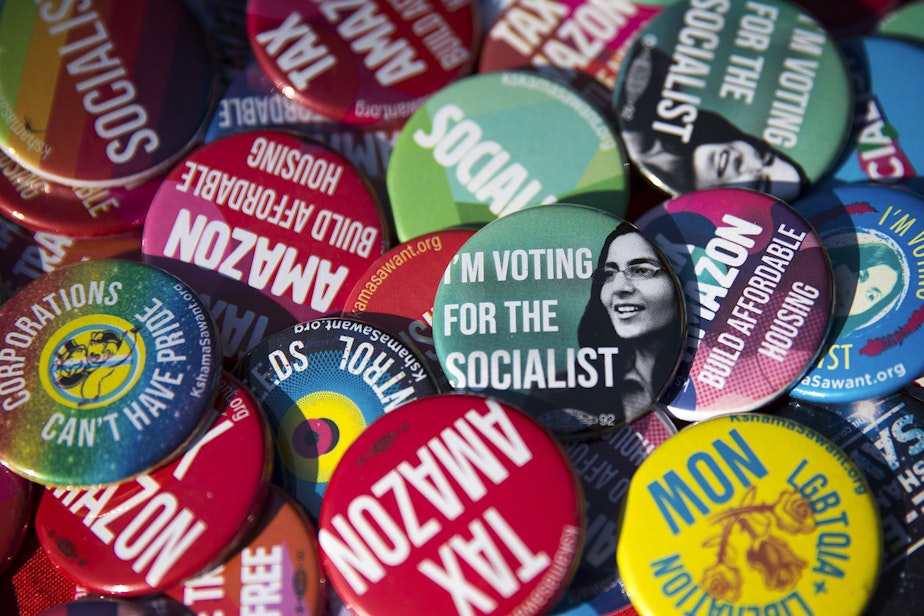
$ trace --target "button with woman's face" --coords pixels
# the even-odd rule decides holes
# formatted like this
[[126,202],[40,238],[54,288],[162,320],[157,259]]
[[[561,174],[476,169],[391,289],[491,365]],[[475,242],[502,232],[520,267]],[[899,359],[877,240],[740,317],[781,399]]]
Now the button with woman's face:
[[920,269],[920,242],[924,235],[924,198],[904,189],[872,184],[849,184],[799,199],[794,205],[818,230],[830,260],[834,275],[835,291],[832,328],[818,361],[790,394],[800,400],[830,403],[848,403],[894,393],[910,383],[924,371],[924,355],[916,351],[924,341],[924,331],[919,327],[921,314],[924,310],[924,273]]
[[630,159],[656,185],[673,194],[720,187],[752,188],[791,202],[830,170],[848,138],[853,114],[852,89],[846,64],[836,41],[818,21],[787,0],[770,0],[759,3],[708,3],[680,2],[671,5],[644,25],[625,56],[612,100],[618,126]]
[[604,267],[599,273],[602,277],[600,300],[607,311],[614,330],[621,337],[627,339],[639,338],[662,330],[671,323],[673,310],[672,302],[676,302],[675,284],[669,272],[664,267],[661,259],[648,239],[643,237],[640,232],[632,232],[618,236],[609,244]]
[[749,188],[788,199],[797,197],[801,183],[800,170],[796,164],[782,156],[778,156],[769,148],[760,148],[748,141],[739,139],[726,143],[704,143],[695,147],[692,152],[693,170],[697,190],[727,186]]
[[443,276],[434,301],[434,347],[450,386],[456,390],[489,394],[518,405],[560,436],[585,436],[607,431],[646,413],[669,383],[680,359],[686,325],[683,300],[677,279],[661,251],[635,225],[596,209],[574,205],[559,204],[527,209],[498,219],[476,232],[459,250]]

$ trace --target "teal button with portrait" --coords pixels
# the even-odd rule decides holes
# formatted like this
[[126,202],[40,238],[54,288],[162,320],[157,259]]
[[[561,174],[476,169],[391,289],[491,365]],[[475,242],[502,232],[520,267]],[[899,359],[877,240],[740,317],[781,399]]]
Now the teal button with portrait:
[[446,270],[434,299],[434,348],[450,384],[455,390],[488,394],[517,405],[559,436],[588,436],[613,429],[648,412],[675,373],[683,346],[686,326],[683,297],[677,279],[662,252],[637,227],[620,218],[593,208],[569,204],[557,204],[522,210],[487,224],[464,244]]
[[672,5],[646,24],[627,53],[618,78],[612,101],[621,136],[630,158],[653,183],[673,194],[720,187],[753,188],[791,202],[830,170],[849,136],[853,111],[852,88],[846,62],[834,37],[815,19],[796,4],[780,0],[760,2],[702,1],[691,0]]
[[908,385],[924,371],[924,355],[920,351],[924,338],[924,270],[920,266],[924,252],[924,199],[911,191],[883,185],[861,183],[847,185],[816,193],[793,204],[816,227],[831,261],[835,292],[832,327],[817,363],[805,374],[789,395],[797,399],[831,403],[852,402],[890,394]]

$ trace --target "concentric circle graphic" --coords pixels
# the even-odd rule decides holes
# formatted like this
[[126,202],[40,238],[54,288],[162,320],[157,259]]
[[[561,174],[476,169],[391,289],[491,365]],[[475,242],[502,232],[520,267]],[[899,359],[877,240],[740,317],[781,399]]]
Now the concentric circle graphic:
[[278,434],[280,454],[287,469],[301,479],[314,482],[328,482],[333,471],[348,447],[366,427],[366,422],[359,407],[352,400],[340,393],[329,391],[319,391],[303,396],[287,411],[282,419]]

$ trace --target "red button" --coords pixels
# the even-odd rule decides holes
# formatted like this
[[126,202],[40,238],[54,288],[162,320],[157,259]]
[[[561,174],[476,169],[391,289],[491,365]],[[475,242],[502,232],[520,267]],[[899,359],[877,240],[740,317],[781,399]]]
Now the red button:
[[322,503],[319,538],[324,566],[343,603],[357,615],[406,614],[537,614],[546,612],[562,593],[572,575],[583,538],[583,505],[577,480],[558,443],[544,428],[520,411],[497,400],[473,395],[444,394],[409,402],[371,424],[351,445],[335,470]]
[[92,591],[112,595],[138,595],[165,590],[217,563],[250,527],[264,503],[269,477],[270,445],[268,427],[256,400],[233,376],[224,375],[215,408],[222,411],[209,430],[192,443],[179,458],[149,474],[122,483],[86,490],[49,489],[43,494],[36,517],[37,535],[50,557],[66,576]]

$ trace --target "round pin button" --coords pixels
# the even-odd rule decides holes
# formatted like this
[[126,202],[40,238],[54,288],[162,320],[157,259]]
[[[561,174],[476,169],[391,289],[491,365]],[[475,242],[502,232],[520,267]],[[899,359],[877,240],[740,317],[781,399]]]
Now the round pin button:
[[820,239],[811,224],[786,203],[765,193],[745,189],[723,188],[686,193],[650,209],[636,223],[668,256],[685,294],[688,327],[685,353],[673,385],[661,399],[673,415],[685,421],[698,421],[709,417],[758,409],[786,393],[816,360],[829,331],[834,298],[830,262]]
[[55,486],[88,486],[117,482],[143,473],[176,454],[205,422],[219,382],[219,354],[216,330],[203,303],[182,281],[158,269],[131,261],[105,260],[74,264],[43,275],[0,306],[0,355],[8,370],[3,374],[0,422],[0,461],[34,482]]
[[839,184],[865,180],[887,183],[895,183],[921,176],[924,172],[924,132],[918,111],[912,101],[924,96],[924,46],[903,39],[872,36],[864,36],[843,40],[841,44],[855,80],[855,97],[860,108],[851,138],[840,162],[817,190]]
[[113,0],[97,0],[92,3],[67,3],[59,6],[6,4],[0,11],[0,30],[4,35],[4,50],[0,57],[0,84],[4,113],[0,115],[0,147],[20,165],[48,179],[68,185],[121,186],[155,177],[175,163],[197,138],[204,125],[210,107],[214,75],[205,38],[198,20],[177,0],[144,0],[129,7]]
[[610,613],[616,606],[629,604],[629,600],[623,592],[616,567],[616,538],[617,516],[634,472],[653,450],[678,432],[664,411],[657,408],[619,429],[600,437],[569,441],[564,444],[565,451],[580,480],[586,504],[587,532],[577,571],[564,596],[555,607],[554,613],[578,616],[582,608],[595,616]]
[[886,397],[845,404],[829,405],[814,405],[792,400],[777,411],[778,415],[801,422],[833,440],[859,466],[870,485],[879,507],[884,537],[884,560],[882,576],[865,614],[921,613],[924,602],[918,591],[924,580],[924,553],[920,549],[924,543],[924,511],[921,507],[924,491],[921,481],[922,457],[924,450],[924,402],[915,396],[900,392]]
[[684,345],[685,319],[682,291],[668,261],[654,243],[635,226],[597,209],[567,204],[556,204],[523,210],[489,223],[467,241],[452,260],[435,295],[433,336],[437,355],[451,386],[457,390],[483,393],[503,399],[523,409],[559,436],[589,436],[613,429],[646,413],[671,380]]
[[810,369],[790,393],[792,397],[808,401],[842,403],[887,395],[903,388],[924,372],[924,355],[914,351],[924,338],[924,331],[919,326],[924,304],[922,273],[918,266],[924,232],[924,198],[905,190],[879,185],[851,184],[816,193],[796,202],[794,206],[818,231],[832,264],[835,292],[832,327],[817,364]]
[[475,232],[471,229],[451,229],[423,235],[393,247],[370,266],[363,278],[358,281],[345,303],[345,312],[361,320],[375,324],[388,331],[397,332],[402,339],[417,348],[426,360],[431,371],[443,386],[448,386],[433,345],[432,328],[434,295],[445,270],[456,253]]
[[31,499],[33,490],[31,482],[13,472],[4,466],[0,465],[0,575],[5,571],[16,554],[22,542],[31,520]]
[[395,144],[386,178],[398,238],[402,241],[433,231],[464,225],[485,223],[531,206],[559,201],[595,207],[621,217],[628,201],[628,182],[623,151],[609,121],[572,88],[547,77],[526,72],[500,71],[467,77],[439,91],[408,120]]
[[264,503],[270,476],[271,444],[265,419],[255,398],[234,377],[224,375],[214,409],[220,413],[204,433],[170,463],[131,480],[98,488],[47,490],[42,496],[36,518],[37,535],[53,562],[66,575],[88,590],[108,595],[133,596],[164,591],[222,560],[252,525]]
[[414,349],[395,336],[371,324],[348,318],[322,318],[299,324],[267,337],[242,357],[234,371],[256,395],[267,415],[275,438],[277,459],[275,483],[282,486],[316,519],[331,476],[350,444],[372,423],[405,403],[437,392],[436,384]]
[[21,167],[4,154],[0,152],[0,212],[31,230],[63,235],[76,238],[91,238],[133,233],[139,235],[149,206],[160,182],[160,178],[154,178],[131,188],[69,187],[45,179]]
[[223,614],[321,614],[325,576],[321,569],[316,531],[297,503],[276,486],[271,486],[266,504],[248,539],[237,550],[235,554],[207,573],[188,580],[165,592],[196,613]]
[[327,117],[350,124],[403,123],[426,98],[471,70],[475,54],[475,13],[473,3],[460,1],[420,4],[375,1],[337,5],[306,4],[297,0],[250,0],[247,4],[247,27],[253,52],[266,73],[287,96]]
[[170,271],[194,287],[208,305],[221,333],[223,355],[230,365],[265,336],[300,322],[338,312],[359,276],[383,252],[386,244],[384,214],[366,181],[346,159],[321,143],[281,131],[255,131],[234,134],[196,149],[168,175],[155,196],[145,224],[142,248],[145,262]]
[[885,35],[911,39],[920,42],[924,42],[924,2],[918,0],[905,3],[884,16],[876,26],[876,32]]
[[545,75],[565,81],[604,109],[608,109],[619,68],[626,49],[638,30],[674,0],[630,2],[608,5],[582,0],[554,0],[539,4],[525,0],[515,0],[506,3],[502,13],[493,21],[482,46],[479,63],[479,72],[516,69],[534,68]]
[[852,88],[845,62],[834,39],[817,21],[794,4],[779,0],[758,3],[710,3],[680,2],[667,8],[643,27],[623,61],[613,99],[620,132],[630,157],[655,184],[673,194],[718,187],[735,186],[760,190],[791,202],[811,183],[817,181],[834,163],[849,135],[853,115]]
[[500,401],[473,395],[443,394],[411,402],[376,421],[351,444],[333,475],[321,512],[318,535],[324,567],[344,605],[357,615],[392,613],[439,613],[542,614],[555,603],[572,575],[583,534],[583,508],[579,485],[556,440],[530,417]]
[[632,479],[617,540],[618,567],[633,605],[643,614],[693,614],[716,610],[746,613],[862,614],[876,584],[882,563],[882,530],[874,497],[860,470],[841,449],[822,435],[796,421],[758,413],[714,418],[688,427],[666,441],[644,461]]

